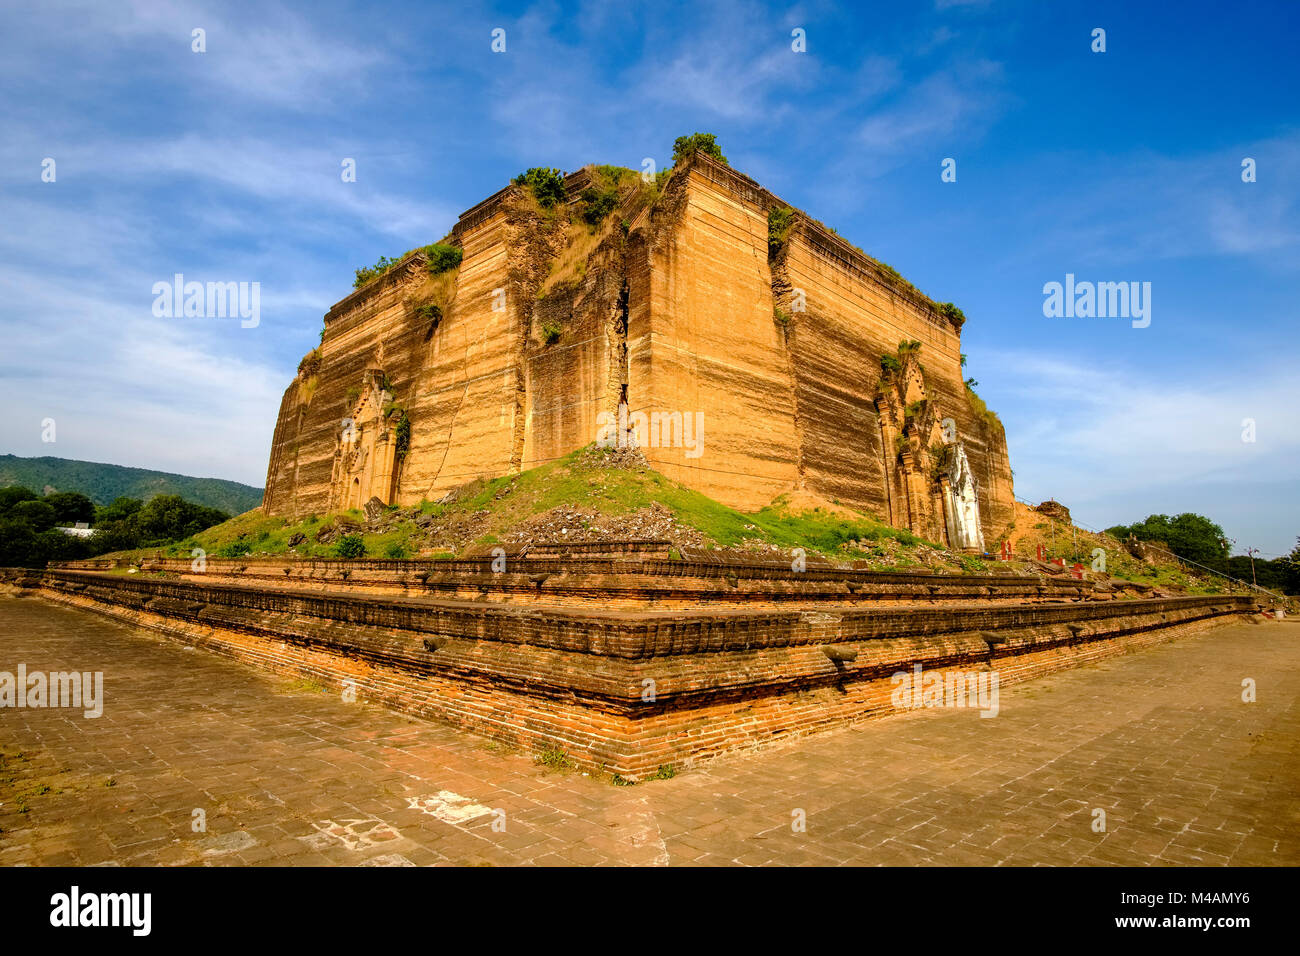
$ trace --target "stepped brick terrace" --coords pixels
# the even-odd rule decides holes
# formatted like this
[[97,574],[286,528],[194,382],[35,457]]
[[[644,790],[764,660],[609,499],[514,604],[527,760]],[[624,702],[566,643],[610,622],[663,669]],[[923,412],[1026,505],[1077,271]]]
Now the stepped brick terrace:
[[[25,660],[32,669],[104,671],[106,708],[96,721],[65,709],[23,709],[0,712],[0,865],[647,865],[855,865],[1296,866],[1300,858],[1293,780],[1300,769],[1300,627],[1291,622],[1239,623],[1005,688],[997,720],[950,708],[918,711],[703,764],[686,774],[627,787],[538,765],[529,755],[448,726],[357,703],[298,679],[283,680],[113,619],[41,600],[0,595],[0,639],[8,661]],[[1254,704],[1241,702],[1241,679],[1249,675],[1265,690]],[[1097,808],[1108,815],[1105,832],[1094,829]],[[193,827],[196,809],[206,815],[204,830]]]
[[944,680],[991,674],[1003,685],[1182,637],[1259,611],[1254,598],[1237,595],[1158,597],[1135,587],[1045,576],[903,574],[812,566],[801,572],[771,564],[659,558],[653,546],[628,543],[624,557],[592,557],[580,545],[567,553],[460,561],[360,561],[213,560],[198,572],[187,562],[157,559],[130,570],[99,562],[2,573],[10,588],[152,628],[176,640],[281,673],[355,691],[356,697],[448,722],[531,751],[559,750],[582,766],[633,780],[732,751],[898,712],[895,675],[920,669]]

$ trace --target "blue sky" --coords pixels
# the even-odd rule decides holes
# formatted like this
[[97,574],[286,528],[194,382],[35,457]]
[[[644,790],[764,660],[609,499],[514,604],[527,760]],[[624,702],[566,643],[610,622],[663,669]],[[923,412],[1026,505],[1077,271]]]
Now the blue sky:
[[[1006,422],[1017,493],[1032,502],[1055,496],[1092,528],[1190,509],[1214,517],[1242,547],[1284,554],[1300,532],[1300,404],[1297,285],[1300,274],[1299,4],[1085,3],[941,0],[889,5],[720,3],[457,5],[111,3],[6,5],[0,44],[0,397],[0,452],[106,461],[262,484],[279,395],[318,336],[323,311],[350,291],[353,268],[442,237],[458,215],[528,166],[668,163],[676,135],[715,132],[731,163],[969,316],[963,345],[981,394]],[[1070,273],[1082,280],[1151,282],[1151,326],[1137,330],[1125,319],[1043,317],[1043,285]],[[152,287],[179,272],[192,279],[260,282],[262,322],[154,317]],[[941,183],[941,160],[956,159],[957,182]],[[1241,182],[1242,158],[1256,159],[1257,182]],[[341,181],[342,159],[356,159],[357,182]],[[791,50],[792,29],[806,30],[807,53]],[[506,30],[506,52],[491,52],[492,29]],[[206,53],[191,52],[193,29],[206,30]],[[1106,53],[1091,52],[1096,27],[1106,29]],[[55,182],[40,180],[45,157],[56,160]],[[56,441],[42,442],[43,420],[56,421]],[[1255,420],[1256,441],[1241,440],[1245,418]]]

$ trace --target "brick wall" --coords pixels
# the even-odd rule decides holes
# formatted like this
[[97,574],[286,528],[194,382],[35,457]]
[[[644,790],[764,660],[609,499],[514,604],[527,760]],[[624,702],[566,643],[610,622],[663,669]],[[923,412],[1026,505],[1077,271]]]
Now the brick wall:
[[360,698],[442,720],[532,749],[559,747],[580,763],[636,779],[664,764],[686,764],[727,751],[892,713],[893,674],[920,665],[927,670],[997,671],[1004,684],[1171,639],[1254,608],[1251,598],[1230,596],[1064,603],[782,610],[778,608],[652,611],[502,605],[202,584],[177,579],[56,569],[45,572],[0,572],[11,583],[37,589],[42,596],[159,630],[177,640],[284,674],[307,677],[340,690],[352,680]]

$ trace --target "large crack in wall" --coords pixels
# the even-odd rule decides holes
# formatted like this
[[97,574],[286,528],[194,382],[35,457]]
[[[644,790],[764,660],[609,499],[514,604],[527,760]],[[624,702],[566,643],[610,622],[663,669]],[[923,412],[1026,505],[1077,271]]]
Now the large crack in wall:
[[781,326],[790,387],[790,396],[795,437],[795,449],[797,473],[797,490],[806,489],[805,445],[806,441],[805,423],[800,409],[798,371],[794,356],[795,341],[798,333],[797,315],[803,310],[797,311],[793,295],[794,291],[787,272],[787,261],[789,250],[789,239],[799,228],[797,221],[791,228],[785,240],[774,247],[769,239],[769,253],[768,257],[773,307],[773,320]]

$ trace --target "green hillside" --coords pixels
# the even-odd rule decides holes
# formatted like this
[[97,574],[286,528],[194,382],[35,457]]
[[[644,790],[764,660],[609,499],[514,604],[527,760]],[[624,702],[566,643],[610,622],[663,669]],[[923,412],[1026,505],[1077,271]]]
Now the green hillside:
[[22,485],[41,495],[49,488],[59,491],[74,491],[84,494],[100,505],[106,505],[121,496],[146,500],[160,494],[175,494],[193,502],[234,514],[239,514],[261,505],[262,489],[223,479],[199,478],[131,467],[50,457],[23,458],[11,455],[0,455],[0,487]]

